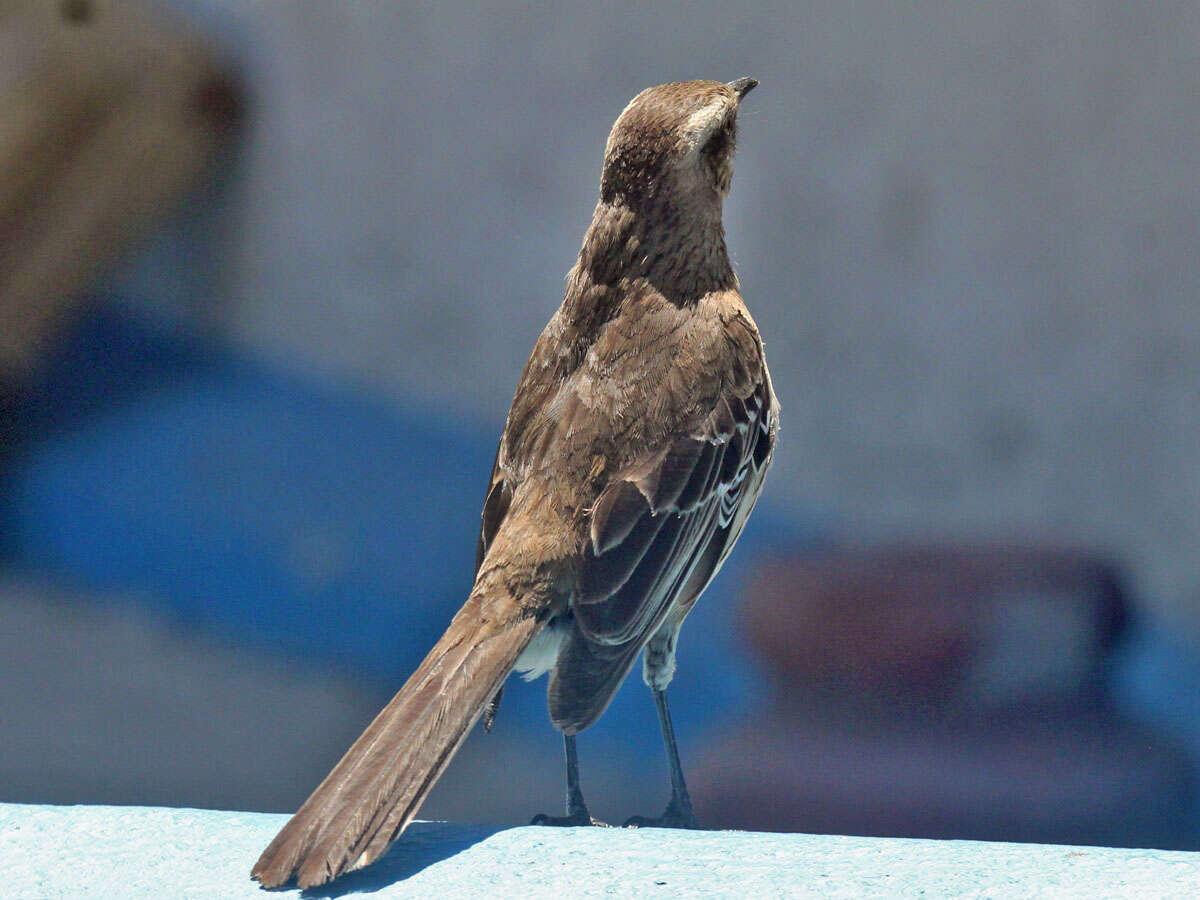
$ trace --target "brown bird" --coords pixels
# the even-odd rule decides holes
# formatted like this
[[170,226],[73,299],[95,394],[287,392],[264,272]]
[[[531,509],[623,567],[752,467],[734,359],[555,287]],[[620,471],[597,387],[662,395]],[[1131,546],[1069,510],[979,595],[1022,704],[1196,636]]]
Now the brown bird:
[[563,303],[541,334],[521,377],[501,440],[483,510],[474,585],[467,601],[421,665],[266,849],[251,873],[267,888],[295,880],[305,889],[376,861],[404,830],[472,727],[486,711],[489,725],[505,678],[515,669],[529,678],[548,672],[550,720],[563,733],[567,763],[567,816],[537,816],[535,824],[587,825],[592,822],[579,785],[575,736],[599,718],[641,651],[644,677],[656,702],[671,774],[672,798],[662,818],[633,818],[626,824],[698,827],[683,778],[666,699],[681,624],[732,549],[757,499],[775,447],[778,409],[757,328],[741,298],[725,244],[721,205],[730,188],[739,104],[758,81],[742,77],[728,84],[706,81],[670,83],[642,91],[620,114],[607,141],[598,205],[569,278]]

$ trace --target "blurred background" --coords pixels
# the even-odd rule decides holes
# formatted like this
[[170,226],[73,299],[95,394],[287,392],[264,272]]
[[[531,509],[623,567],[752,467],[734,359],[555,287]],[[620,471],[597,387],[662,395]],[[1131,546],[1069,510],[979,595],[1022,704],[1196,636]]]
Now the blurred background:
[[[0,14],[0,800],[294,810],[421,658],[468,592],[483,489],[512,390],[537,333],[555,308],[595,202],[604,138],[621,108],[640,88],[677,78],[761,78],[741,117],[741,145],[725,222],[746,298],[766,338],[784,422],[768,492],[733,557],[684,630],[671,703],[700,816],[714,827],[1196,848],[1200,843],[1200,301],[1200,8],[1193,2],[884,3],[727,5],[283,3],[10,0]],[[473,735],[423,810],[424,817],[519,824],[562,805],[560,742],[544,715],[544,683],[512,682],[492,735]],[[669,790],[650,695],[635,674],[580,746],[585,791],[597,816],[658,814]]]

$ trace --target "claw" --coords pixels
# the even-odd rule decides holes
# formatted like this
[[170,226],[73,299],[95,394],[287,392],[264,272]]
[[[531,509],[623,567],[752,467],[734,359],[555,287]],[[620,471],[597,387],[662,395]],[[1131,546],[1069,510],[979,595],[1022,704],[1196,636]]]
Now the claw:
[[532,819],[530,824],[536,826],[567,827],[610,827],[609,825],[591,816],[585,811],[565,816],[552,816],[545,814],[539,814]]
[[685,810],[673,799],[668,805],[663,815],[657,818],[642,816],[633,816],[624,822],[623,827],[632,828],[652,827],[686,829],[691,830],[704,830],[689,807]]

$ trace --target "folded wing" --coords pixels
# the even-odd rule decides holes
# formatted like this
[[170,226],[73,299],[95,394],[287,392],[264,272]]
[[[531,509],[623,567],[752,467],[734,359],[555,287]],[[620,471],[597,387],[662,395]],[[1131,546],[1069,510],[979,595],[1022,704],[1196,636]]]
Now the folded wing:
[[585,549],[580,588],[573,605],[575,630],[561,654],[550,684],[550,712],[556,725],[571,734],[588,726],[602,713],[639,653],[677,601],[690,605],[713,577],[736,540],[759,491],[774,444],[772,397],[769,383],[763,379],[747,397],[724,395],[696,430],[644,456],[615,477],[598,498],[592,512],[588,544]]

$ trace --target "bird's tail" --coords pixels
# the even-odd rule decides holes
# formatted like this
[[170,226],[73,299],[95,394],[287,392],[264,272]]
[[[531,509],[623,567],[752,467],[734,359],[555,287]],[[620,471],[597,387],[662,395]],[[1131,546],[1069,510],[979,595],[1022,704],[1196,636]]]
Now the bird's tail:
[[542,626],[533,599],[499,595],[507,590],[499,585],[489,590],[478,586],[421,665],[264,851],[251,873],[265,888],[281,885],[295,877],[301,888],[318,885],[375,861],[404,830],[525,647]]

